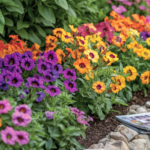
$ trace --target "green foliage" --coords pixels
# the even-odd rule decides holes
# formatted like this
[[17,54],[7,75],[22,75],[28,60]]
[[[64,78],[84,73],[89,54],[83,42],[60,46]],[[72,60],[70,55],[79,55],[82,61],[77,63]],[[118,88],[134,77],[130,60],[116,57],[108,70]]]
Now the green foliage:
[[[24,40],[30,41],[28,45],[35,43],[39,44],[42,48],[45,44],[45,39],[46,35],[49,35],[55,27],[62,27],[68,30],[68,25],[71,24],[75,25],[77,27],[83,23],[91,22],[96,23],[97,23],[104,19],[105,16],[109,11],[108,7],[105,5],[108,4],[104,1],[100,2],[99,0],[78,0],[74,1],[70,0],[1,0],[0,3],[0,39],[2,39],[8,41],[8,35],[13,34],[17,34]],[[105,8],[103,7],[106,6]]]

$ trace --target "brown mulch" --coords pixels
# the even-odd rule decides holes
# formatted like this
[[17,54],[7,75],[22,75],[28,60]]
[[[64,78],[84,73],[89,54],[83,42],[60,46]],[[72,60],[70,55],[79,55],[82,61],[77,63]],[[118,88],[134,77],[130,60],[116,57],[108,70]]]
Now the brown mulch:
[[143,91],[139,92],[133,92],[133,96],[132,100],[128,103],[129,106],[123,106],[121,104],[120,108],[118,105],[114,105],[113,108],[113,110],[118,110],[116,111],[122,112],[120,114],[115,112],[110,112],[105,119],[101,121],[98,116],[92,116],[94,120],[93,122],[89,122],[90,126],[90,127],[87,128],[86,133],[86,137],[85,141],[81,136],[79,137],[77,137],[77,141],[81,144],[87,148],[91,146],[89,145],[96,144],[97,144],[99,140],[105,137],[111,132],[114,131],[117,126],[121,123],[116,120],[115,117],[115,116],[120,115],[125,115],[128,111],[130,106],[133,105],[138,105],[142,106],[145,105],[146,101],[150,100],[150,91],[149,89],[147,97],[144,97],[144,95]]

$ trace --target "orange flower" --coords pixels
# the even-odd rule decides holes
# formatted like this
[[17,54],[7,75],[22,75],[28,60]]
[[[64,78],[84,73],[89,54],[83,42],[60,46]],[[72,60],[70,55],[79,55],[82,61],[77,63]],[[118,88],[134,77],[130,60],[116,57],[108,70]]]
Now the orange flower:
[[59,40],[54,36],[48,35],[50,36],[46,36],[46,42],[45,40],[46,44],[49,43],[55,43]]
[[118,46],[116,47],[121,47],[122,43],[123,45],[126,40],[124,35],[122,34],[118,35],[120,36],[114,36],[112,40],[112,44]]
[[114,84],[112,83],[110,84],[111,90],[113,93],[118,93],[120,90],[120,88],[118,84]]
[[96,93],[100,94],[101,93],[105,91],[106,87],[104,82],[98,81],[94,83],[92,87]]
[[91,68],[89,60],[85,58],[83,58],[76,60],[73,64],[73,65],[79,72],[79,73],[83,74],[88,71],[88,69],[92,70],[92,66]]
[[68,48],[64,48],[68,51],[66,55],[67,58],[70,53],[71,55],[71,56],[74,60],[76,57],[74,53],[75,52],[71,50],[73,49]]
[[54,50],[57,46],[57,44],[53,43],[46,43],[45,50],[45,51]]
[[140,78],[143,84],[147,84],[148,86],[149,82],[150,71],[147,71],[145,72],[142,74],[141,74]]
[[42,51],[38,50],[40,51],[33,51],[32,54],[32,59],[35,60],[40,57],[40,53],[42,53]]
[[53,35],[55,35],[57,37],[61,38],[62,36],[65,32],[65,30],[61,28],[55,28],[53,31]]
[[2,121],[0,118],[0,128],[2,125],[1,121]]
[[115,19],[117,20],[120,19],[119,13],[118,15],[115,11],[113,11],[110,13],[110,17],[111,16]]
[[58,59],[58,63],[62,64],[62,59],[65,58],[65,54],[61,49],[57,49],[56,52],[57,57]]
[[34,43],[31,48],[32,51],[36,51],[39,50],[40,47],[41,46],[36,43]]

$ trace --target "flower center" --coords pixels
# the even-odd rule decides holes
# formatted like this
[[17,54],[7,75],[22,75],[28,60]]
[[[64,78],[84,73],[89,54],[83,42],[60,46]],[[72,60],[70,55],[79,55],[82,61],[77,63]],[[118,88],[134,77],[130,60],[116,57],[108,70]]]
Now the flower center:
[[84,63],[80,63],[79,66],[81,68],[85,68],[86,67]]
[[92,58],[94,58],[94,54],[93,53],[89,53],[89,56]]
[[4,105],[2,104],[0,104],[0,109],[3,109],[4,107]]
[[49,90],[54,93],[55,92],[57,91],[53,88]]
[[21,140],[23,139],[23,136],[22,135],[18,135],[18,139]]
[[121,85],[121,83],[119,79],[117,81],[118,85]]
[[23,119],[19,117],[17,118],[18,122],[21,122],[19,123],[23,122]]
[[86,43],[82,40],[80,40],[81,44],[84,45]]
[[101,85],[97,85],[96,89],[97,88],[99,90],[100,90],[102,86]]
[[38,86],[39,85],[35,80],[34,82],[33,80],[32,85]]
[[121,42],[122,40],[118,35],[116,38],[116,42]]
[[51,53],[48,58],[50,60],[54,59],[53,58],[53,55]]
[[29,67],[30,65],[29,61],[28,63],[27,61],[25,64],[26,67]]
[[45,79],[50,80],[50,77],[48,76],[45,77],[47,78]]
[[11,139],[11,135],[9,133],[7,136],[7,139]]
[[58,71],[58,66],[55,66],[54,69]]
[[26,113],[26,109],[24,108],[20,108],[19,112]]
[[62,31],[58,31],[55,33],[59,34],[62,34]]
[[67,35],[65,35],[66,40],[67,39],[70,38],[72,38]]
[[43,63],[42,68],[42,70],[46,70],[46,67]]
[[73,76],[73,75],[70,71],[66,74],[69,76]]
[[114,86],[113,89],[114,90],[118,89]]
[[71,83],[69,83],[69,87],[72,88],[73,88],[73,84]]
[[108,55],[112,58],[114,58],[116,57],[112,54]]
[[9,64],[12,65],[14,64],[14,59],[11,58],[9,61]]
[[143,53],[145,54],[143,55],[148,56],[148,53],[146,52]]
[[132,75],[132,71],[130,70],[128,70],[127,73],[130,73],[130,77]]
[[15,77],[12,82],[13,82],[13,84],[17,83],[17,79]]
[[145,75],[144,80],[147,80],[148,76],[146,76]]

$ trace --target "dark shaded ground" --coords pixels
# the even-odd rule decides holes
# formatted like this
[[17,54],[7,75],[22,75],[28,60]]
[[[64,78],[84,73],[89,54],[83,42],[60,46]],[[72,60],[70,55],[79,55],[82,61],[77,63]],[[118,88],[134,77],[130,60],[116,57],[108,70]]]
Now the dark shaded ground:
[[121,105],[120,107],[116,105],[113,106],[113,110],[116,110],[121,112],[120,114],[115,112],[110,112],[110,114],[108,114],[106,118],[102,121],[96,116],[92,116],[94,120],[93,122],[88,122],[90,123],[90,127],[86,130],[86,140],[85,140],[81,137],[77,137],[77,141],[81,144],[85,146],[87,149],[90,145],[95,144],[97,144],[99,140],[103,138],[107,135],[112,131],[114,131],[116,127],[120,124],[115,118],[115,116],[120,115],[124,115],[128,112],[129,106],[134,105],[138,105],[142,106],[145,105],[146,101],[150,100],[150,91],[149,89],[147,97],[144,97],[143,91],[141,92],[134,92],[133,95],[134,95],[132,99],[128,104],[129,105],[128,107],[124,106]]

